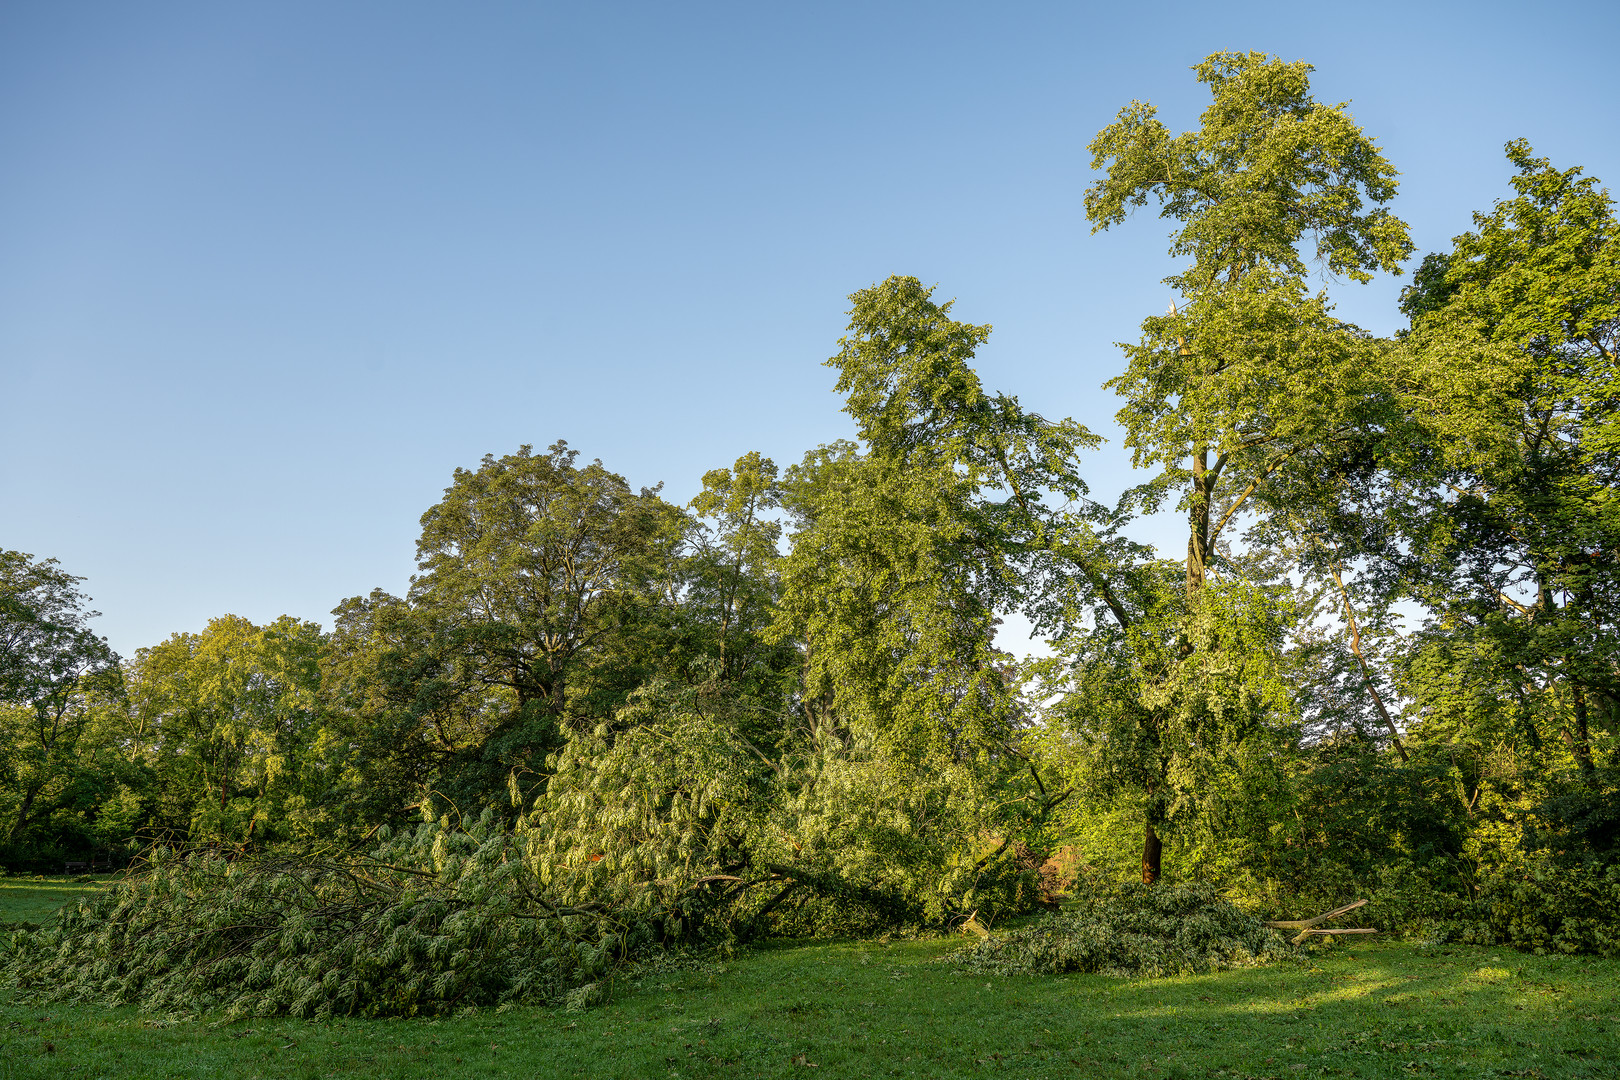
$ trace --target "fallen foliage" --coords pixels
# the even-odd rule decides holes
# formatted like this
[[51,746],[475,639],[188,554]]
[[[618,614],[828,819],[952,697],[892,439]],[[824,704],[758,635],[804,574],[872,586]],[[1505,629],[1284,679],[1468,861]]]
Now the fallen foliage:
[[1049,974],[1079,972],[1131,977],[1156,977],[1258,965],[1298,954],[1280,932],[1268,928],[1221,896],[1214,886],[1206,883],[1162,884],[1151,886],[1132,884],[1098,890],[1077,900],[1071,908],[1015,930],[994,934],[949,958],[972,972],[999,974]]
[[649,928],[598,911],[560,907],[533,893],[527,868],[514,855],[511,834],[485,821],[465,830],[430,822],[365,856],[340,860],[253,858],[229,859],[217,853],[155,852],[148,867],[92,898],[67,906],[53,923],[33,932],[14,932],[0,977],[30,1000],[140,1006],[148,1011],[198,1013],[218,1010],[229,1017],[441,1014],[467,1008],[534,1002],[593,1003],[604,995],[599,981],[651,934]]

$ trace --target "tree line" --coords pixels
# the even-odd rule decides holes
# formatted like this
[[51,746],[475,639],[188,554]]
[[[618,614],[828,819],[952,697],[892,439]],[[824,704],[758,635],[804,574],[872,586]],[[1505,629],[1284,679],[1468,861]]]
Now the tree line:
[[[983,387],[972,363],[992,328],[962,321],[918,279],[898,276],[856,292],[832,366],[859,439],[820,446],[786,469],[755,452],[704,475],[701,494],[680,507],[557,441],[462,468],[423,517],[410,589],[343,600],[330,630],[289,616],[263,626],[229,615],[120,659],[93,632],[81,582],[50,559],[1,554],[0,859],[14,868],[159,842],[309,852],[354,850],[422,818],[523,834],[574,900],[627,904],[657,883],[669,911],[695,921],[724,899],[755,925],[804,930],[946,920],[1034,904],[1040,859],[1066,850],[1071,877],[1203,876],[1277,908],[1373,894],[1384,922],[1570,949],[1620,948],[1620,669],[1618,658],[1620,244],[1612,201],[1595,179],[1507,144],[1508,196],[1474,215],[1473,228],[1420,262],[1400,300],[1406,328],[1386,339],[1340,319],[1320,282],[1399,274],[1414,249],[1392,210],[1397,172],[1344,108],[1313,100],[1307,64],[1222,52],[1194,69],[1212,97],[1197,129],[1176,134],[1135,101],[1090,143],[1098,176],[1083,198],[1094,230],[1117,228],[1150,202],[1171,229],[1170,312],[1147,317],[1111,387],[1141,482],[1111,504],[1092,498],[1083,474],[1097,435]],[[1029,619],[1052,655],[1023,661],[995,646],[995,626],[1012,612]],[[1131,537],[1143,515],[1164,511],[1185,522],[1186,550],[1163,554]]]

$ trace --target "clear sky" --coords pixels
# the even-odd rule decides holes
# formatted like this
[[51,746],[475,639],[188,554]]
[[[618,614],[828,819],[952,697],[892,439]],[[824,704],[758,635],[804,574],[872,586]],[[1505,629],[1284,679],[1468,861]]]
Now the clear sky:
[[[695,493],[702,473],[757,448],[787,465],[816,444],[850,434],[827,369],[852,291],[897,272],[936,282],[962,318],[997,326],[980,366],[987,383],[1050,415],[1072,415],[1112,437],[1115,401],[1098,386],[1121,367],[1116,343],[1166,305],[1166,227],[1150,214],[1091,237],[1081,211],[1090,137],[1133,97],[1153,101],[1174,127],[1193,126],[1205,98],[1187,68],[1216,49],[1261,50],[1314,63],[1318,99],[1344,101],[1404,175],[1396,211],[1412,225],[1420,253],[1442,246],[1507,189],[1502,143],[1523,135],[1543,154],[1620,186],[1618,4],[1609,2],[1320,4],[580,3],[91,3],[12,0],[0,17],[0,547],[55,557],[86,580],[113,646],[126,654],[229,611],[263,622],[283,613],[321,620],[343,596],[408,585],[419,515],[438,499],[455,467],[556,438],[681,502]],[[1398,281],[1334,287],[1345,316],[1383,334],[1396,328]],[[1091,460],[1095,489],[1109,497],[1133,481],[1116,439]]]

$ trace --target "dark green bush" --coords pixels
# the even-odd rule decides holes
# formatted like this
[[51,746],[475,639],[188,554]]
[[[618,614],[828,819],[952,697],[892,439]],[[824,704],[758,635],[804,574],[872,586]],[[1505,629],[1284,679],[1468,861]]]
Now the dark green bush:
[[1392,874],[1390,886],[1379,894],[1379,902],[1406,935],[1433,944],[1452,942],[1508,946],[1537,953],[1594,954],[1607,957],[1620,956],[1620,864],[1598,858],[1540,851],[1520,854],[1480,867],[1472,896],[1426,891],[1414,880],[1399,880]]
[[1129,884],[1092,893],[1061,914],[1044,917],[1034,924],[1005,933],[994,934],[973,947],[954,954],[953,960],[971,971],[1003,974],[1094,973],[1127,977],[1157,977],[1261,964],[1297,954],[1280,933],[1262,926],[1258,920],[1230,903],[1209,883],[1154,885]]

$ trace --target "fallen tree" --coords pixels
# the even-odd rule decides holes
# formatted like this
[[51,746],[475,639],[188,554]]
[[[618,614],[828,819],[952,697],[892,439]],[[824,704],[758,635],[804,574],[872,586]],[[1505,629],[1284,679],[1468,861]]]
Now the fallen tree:
[[657,702],[650,715],[624,716],[626,726],[577,735],[549,764],[546,792],[521,812],[487,810],[473,823],[447,812],[397,836],[380,829],[373,851],[319,858],[155,850],[142,869],[39,930],[12,934],[0,978],[30,999],[132,1004],[154,1011],[243,1015],[418,1015],[519,1003],[589,1003],[602,997],[620,965],[663,945],[708,944],[780,933],[860,933],[944,923],[969,905],[1005,912],[1034,876],[1005,858],[981,857],[989,804],[957,777],[917,776],[851,742],[794,747],[765,758],[729,725]]
[[218,852],[153,851],[146,866],[93,898],[71,905],[42,930],[13,934],[3,978],[29,999],[139,1005],[148,1011],[193,1013],[220,1010],[227,1016],[435,1015],[463,1008],[526,1002],[588,1001],[616,965],[653,941],[657,928],[598,907],[557,904],[534,891],[531,876],[514,854],[513,838],[486,819],[466,830],[433,821],[367,855],[339,859],[229,858]]

